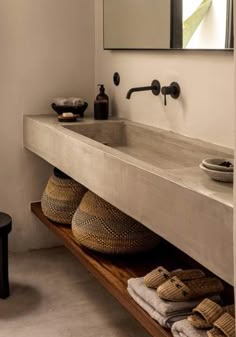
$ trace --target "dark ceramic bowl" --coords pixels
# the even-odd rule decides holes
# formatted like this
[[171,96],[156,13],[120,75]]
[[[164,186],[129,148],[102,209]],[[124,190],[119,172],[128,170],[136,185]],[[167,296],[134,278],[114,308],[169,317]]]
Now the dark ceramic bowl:
[[80,106],[74,107],[76,106],[59,106],[54,103],[51,104],[51,106],[55,112],[59,115],[60,115],[66,112],[73,112],[71,113],[81,116],[79,117],[84,117],[84,113],[88,106],[88,103],[86,102],[84,102],[84,104]]

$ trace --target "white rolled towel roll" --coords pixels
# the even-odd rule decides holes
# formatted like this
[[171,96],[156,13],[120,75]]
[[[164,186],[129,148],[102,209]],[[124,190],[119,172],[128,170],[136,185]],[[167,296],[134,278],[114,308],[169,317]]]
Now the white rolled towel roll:
[[69,97],[67,100],[67,105],[76,106],[74,107],[80,106],[84,104],[84,102],[81,98],[73,97]]
[[58,98],[54,98],[52,101],[52,103],[53,103],[58,106],[62,106],[66,105],[67,99],[68,98],[62,97],[56,97]]

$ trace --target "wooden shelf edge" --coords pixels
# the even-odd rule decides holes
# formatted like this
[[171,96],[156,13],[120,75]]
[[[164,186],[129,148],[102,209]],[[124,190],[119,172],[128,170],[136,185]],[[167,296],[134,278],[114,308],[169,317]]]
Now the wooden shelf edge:
[[129,265],[127,269],[121,258],[115,258],[103,255],[83,248],[73,239],[73,235],[71,229],[59,225],[54,223],[45,217],[42,211],[40,202],[31,203],[31,211],[35,214],[37,218],[60,238],[61,238],[64,244],[71,252],[75,256],[79,259],[79,260],[96,278],[120,303],[153,337],[172,337],[170,330],[163,328],[144,311],[130,296],[127,291],[127,280],[132,277],[141,276],[136,274],[136,270],[132,270]]

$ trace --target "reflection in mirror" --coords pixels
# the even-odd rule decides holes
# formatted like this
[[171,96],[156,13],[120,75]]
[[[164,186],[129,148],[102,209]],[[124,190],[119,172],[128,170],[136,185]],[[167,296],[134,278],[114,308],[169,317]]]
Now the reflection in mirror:
[[182,49],[226,49],[233,48],[233,0],[118,0],[104,0],[104,49],[169,49],[173,48]]
[[183,0],[183,43],[183,48],[191,48],[195,49],[199,48],[206,49],[210,48],[219,49],[230,48],[229,42],[231,39],[227,34],[231,34],[230,27],[228,27],[231,23],[229,19],[232,12],[230,8],[232,5],[232,1],[224,0]]

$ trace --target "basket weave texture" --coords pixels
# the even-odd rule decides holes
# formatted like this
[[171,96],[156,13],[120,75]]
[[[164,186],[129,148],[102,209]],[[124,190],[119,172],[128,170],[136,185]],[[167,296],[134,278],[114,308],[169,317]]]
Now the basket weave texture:
[[78,206],[87,190],[86,188],[71,178],[67,176],[66,178],[59,177],[53,174],[50,178],[44,191],[41,201],[42,210],[45,216],[51,220],[62,224],[71,225],[72,218]]
[[159,244],[160,240],[159,236],[158,236],[141,224],[119,210],[90,191],[88,191],[84,196],[79,206],[72,219],[72,230],[77,242],[89,248],[103,253],[116,254],[135,253],[152,249]]

